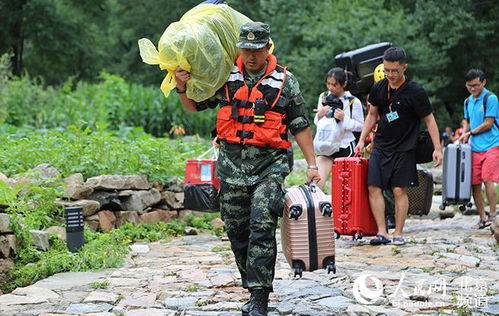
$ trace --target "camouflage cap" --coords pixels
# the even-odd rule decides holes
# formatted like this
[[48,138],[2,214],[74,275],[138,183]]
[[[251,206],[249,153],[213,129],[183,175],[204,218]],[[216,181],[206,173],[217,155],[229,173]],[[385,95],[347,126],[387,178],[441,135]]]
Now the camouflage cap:
[[239,48],[248,49],[259,49],[267,45],[269,41],[270,33],[270,26],[261,22],[249,22],[241,26],[240,33],[239,42],[235,45]]

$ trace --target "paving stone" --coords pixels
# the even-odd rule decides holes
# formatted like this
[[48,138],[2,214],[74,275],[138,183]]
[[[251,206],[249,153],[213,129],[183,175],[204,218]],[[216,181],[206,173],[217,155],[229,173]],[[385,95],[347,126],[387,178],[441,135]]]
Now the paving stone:
[[149,309],[137,309],[129,311],[128,311],[123,315],[126,316],[172,316],[176,314],[176,312],[172,310],[147,308]]
[[337,296],[333,297],[330,297],[318,300],[314,303],[325,307],[326,307],[333,310],[343,309],[353,304],[353,301],[348,298],[341,296]]
[[58,299],[60,296],[52,290],[33,286],[27,286],[29,287],[19,288],[16,289],[11,293],[17,295],[30,296],[34,296],[42,298],[46,298],[47,300],[54,299]]
[[140,254],[146,253],[150,251],[150,247],[148,245],[134,244],[132,245],[130,245],[130,247],[133,253],[137,254],[142,253]]
[[113,309],[113,306],[109,304],[70,304],[66,310],[66,312],[71,313],[81,314],[85,313],[106,312],[107,312]]
[[26,296],[9,294],[5,294],[5,295],[0,296],[0,306],[5,305],[19,305],[34,304],[45,303],[49,300],[45,297],[31,296]]
[[166,299],[164,303],[165,307],[176,310],[182,310],[195,306],[195,304],[198,300],[198,298],[194,297],[180,297],[176,298],[170,298]]
[[86,303],[105,303],[114,304],[117,300],[119,295],[112,293],[100,291],[93,291],[85,298],[83,302]]
[[67,290],[78,287],[90,284],[106,275],[106,272],[67,272],[65,273],[59,273],[48,278],[40,281],[39,281],[33,285],[37,287],[55,290]]

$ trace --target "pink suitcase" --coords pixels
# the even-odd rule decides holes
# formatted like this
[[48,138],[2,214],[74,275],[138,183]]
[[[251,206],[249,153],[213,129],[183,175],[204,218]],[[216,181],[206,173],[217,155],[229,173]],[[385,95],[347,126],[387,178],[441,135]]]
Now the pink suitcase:
[[331,203],[331,196],[325,195],[314,183],[310,186],[304,184],[299,186],[288,189],[285,198],[285,205],[281,225],[281,243],[284,254],[288,262],[294,271],[294,276],[302,276],[302,271],[312,271],[323,268],[330,272],[336,273],[335,262],[335,243]]

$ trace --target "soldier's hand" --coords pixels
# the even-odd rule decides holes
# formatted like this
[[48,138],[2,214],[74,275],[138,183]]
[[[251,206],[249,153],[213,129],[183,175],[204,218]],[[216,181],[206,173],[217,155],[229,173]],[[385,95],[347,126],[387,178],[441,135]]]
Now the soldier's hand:
[[312,169],[307,169],[307,183],[311,183],[313,181],[316,183],[318,183],[321,179],[319,175],[319,174],[318,170]]
[[190,73],[179,67],[175,70],[174,74],[176,81],[176,88],[180,90],[185,90],[187,81],[190,79]]
[[216,141],[218,141],[218,137],[215,137],[212,141],[212,145],[217,149],[221,148],[220,147],[220,144]]

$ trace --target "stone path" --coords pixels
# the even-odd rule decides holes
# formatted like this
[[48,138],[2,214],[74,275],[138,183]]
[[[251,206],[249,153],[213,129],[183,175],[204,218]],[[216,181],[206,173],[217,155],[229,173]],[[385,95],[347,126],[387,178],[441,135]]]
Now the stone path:
[[[409,242],[406,246],[369,246],[367,240],[353,241],[341,238],[337,242],[337,275],[328,274],[323,270],[304,272],[302,279],[294,279],[281,251],[279,253],[275,284],[275,292],[271,294],[270,315],[438,315],[492,315],[499,315],[499,250],[489,230],[475,230],[470,227],[478,220],[477,216],[465,216],[458,214],[453,218],[440,220],[435,210],[428,217],[408,219],[406,229]],[[212,235],[198,235],[179,238],[167,243],[135,244],[125,267],[97,272],[75,273],[61,273],[24,288],[19,288],[12,293],[0,296],[0,315],[121,315],[132,316],[179,315],[210,316],[240,315],[240,306],[248,299],[248,294],[238,286],[241,282],[228,243]]]

